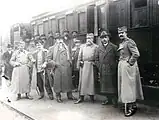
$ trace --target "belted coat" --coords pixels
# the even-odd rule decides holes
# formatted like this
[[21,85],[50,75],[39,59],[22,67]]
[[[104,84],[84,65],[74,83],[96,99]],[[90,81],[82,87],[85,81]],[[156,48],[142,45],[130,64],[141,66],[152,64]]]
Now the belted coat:
[[53,88],[54,86],[54,90],[56,93],[63,92],[68,92],[72,91],[73,87],[72,82],[72,78],[71,57],[69,50],[69,47],[64,43],[62,43],[62,47],[60,50],[59,45],[59,43],[56,42],[54,46],[50,47],[50,48],[48,52],[47,58],[48,62],[48,65],[46,65],[54,71],[54,83]]
[[141,82],[140,78],[140,74],[137,62],[137,60],[140,55],[140,54],[135,42],[131,39],[127,38],[121,44],[120,42],[118,50],[120,54],[120,55],[118,67],[118,101],[124,103],[128,103],[135,102],[137,98],[142,100],[144,99],[143,94]]

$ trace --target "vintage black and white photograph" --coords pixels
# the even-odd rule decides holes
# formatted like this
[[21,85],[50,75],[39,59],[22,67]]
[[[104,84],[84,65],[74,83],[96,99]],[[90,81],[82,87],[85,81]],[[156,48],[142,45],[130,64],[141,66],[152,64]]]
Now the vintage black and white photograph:
[[0,10],[1,19],[0,20],[0,120],[159,120],[159,0],[2,0]]

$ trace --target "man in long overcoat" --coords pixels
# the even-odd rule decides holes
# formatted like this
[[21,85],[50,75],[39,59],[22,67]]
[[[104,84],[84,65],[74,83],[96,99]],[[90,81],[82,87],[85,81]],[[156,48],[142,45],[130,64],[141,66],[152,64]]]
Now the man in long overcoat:
[[100,39],[101,37],[101,43],[97,49],[95,55],[95,61],[97,66],[99,70],[100,76],[100,93],[104,94],[106,96],[106,100],[102,102],[102,105],[105,105],[112,101],[113,105],[116,105],[117,101],[117,81],[116,77],[117,69],[117,46],[110,42],[109,37],[111,36],[105,31],[104,30],[101,34]]
[[141,83],[139,70],[137,62],[138,57],[139,59],[140,54],[136,44],[133,40],[127,37],[127,29],[124,25],[124,27],[118,28],[118,31],[119,37],[122,41],[123,42],[119,44],[118,52],[119,50],[120,55],[118,67],[118,101],[125,104],[125,116],[130,116],[134,114],[136,112],[137,108],[135,103],[137,98],[138,99],[144,100],[143,95],[142,87]]
[[30,89],[30,82],[29,69],[31,62],[35,62],[35,61],[31,55],[29,55],[29,54],[25,49],[24,51],[25,43],[24,41],[20,41],[18,45],[18,50],[15,51],[12,56],[10,60],[10,64],[14,67],[13,69],[12,76],[11,87],[11,91],[13,94],[17,94],[18,95],[17,100],[21,98],[21,94],[25,93],[26,94],[26,98],[29,99],[33,99],[29,94],[31,90]]
[[80,68],[80,72],[79,85],[78,87],[80,95],[78,100],[74,103],[76,104],[80,103],[84,101],[84,97],[85,95],[89,95],[92,102],[94,102],[95,89],[94,85],[95,87],[95,78],[96,80],[95,75],[95,50],[97,49],[97,45],[93,43],[94,37],[93,33],[89,33],[88,35],[87,33],[86,40],[87,38],[86,44],[82,45],[80,49],[79,55],[78,57],[77,68]]
[[13,48],[11,44],[8,44],[7,49],[7,51],[3,54],[2,58],[5,70],[4,68],[4,77],[10,80],[11,80],[12,75],[13,67],[10,63],[10,60],[13,52],[12,49]]
[[73,95],[72,94],[72,87],[73,89],[72,82],[72,76],[71,59],[71,55],[69,51],[69,47],[65,44],[62,38],[58,37],[57,39],[56,37],[56,42],[54,46],[50,47],[47,58],[48,60],[48,64],[52,64],[54,67],[54,83],[53,87],[56,94],[57,102],[61,103],[62,102],[61,97],[61,92],[63,93],[67,92],[67,95],[68,99],[74,100],[75,99]]

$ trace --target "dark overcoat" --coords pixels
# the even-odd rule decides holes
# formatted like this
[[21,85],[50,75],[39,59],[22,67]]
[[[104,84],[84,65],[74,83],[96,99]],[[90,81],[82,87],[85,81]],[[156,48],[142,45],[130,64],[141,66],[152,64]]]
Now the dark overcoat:
[[116,76],[117,70],[117,57],[118,59],[117,50],[117,46],[113,44],[110,41],[107,46],[106,45],[106,49],[101,43],[97,49],[95,54],[95,58],[96,64],[99,70],[100,76],[100,92],[106,94],[118,93],[117,92],[117,80],[116,78],[117,74]]
[[58,48],[59,48],[58,43],[55,43],[55,45],[51,47],[50,47],[47,58],[48,60],[48,64],[52,65],[52,68],[54,72],[54,83],[53,88],[54,86],[54,90],[56,93],[63,92],[70,92],[72,89],[73,88],[72,83],[72,71],[71,64],[70,60],[72,59],[67,59],[71,57],[70,54],[68,56],[69,50],[69,49],[67,45],[63,43],[63,47],[60,51]]
[[9,53],[7,50],[3,55],[2,57],[5,68],[4,73],[11,81],[12,72],[13,70],[13,66],[10,64],[10,60],[13,52]]

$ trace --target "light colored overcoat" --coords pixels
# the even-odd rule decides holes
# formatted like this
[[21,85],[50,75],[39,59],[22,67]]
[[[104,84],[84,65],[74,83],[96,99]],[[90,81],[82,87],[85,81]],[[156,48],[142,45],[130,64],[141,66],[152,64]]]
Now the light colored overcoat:
[[[94,95],[95,93],[95,72],[94,68],[95,62],[95,50],[96,50],[98,46],[96,44],[90,45],[92,46],[88,46],[85,44],[83,45],[81,45],[81,46],[78,58],[77,67],[78,68],[80,68],[79,86],[78,88],[80,92],[80,95]],[[83,61],[84,63],[83,67],[80,67],[80,61]]]
[[[29,70],[30,64],[33,58],[29,55],[27,51],[23,50],[23,52],[21,52],[18,50],[14,52],[11,58],[10,62],[13,67],[14,67],[13,70],[12,76],[11,87],[11,92],[15,94],[29,93],[30,91],[30,85]],[[20,66],[16,66],[16,63],[20,63],[21,64]]]
[[144,99],[143,94],[141,82],[140,77],[139,69],[137,64],[137,60],[140,55],[137,47],[135,42],[131,39],[126,39],[121,43],[120,44],[118,50],[120,53],[120,55],[118,67],[118,98],[119,102],[125,103],[129,103],[137,101],[136,100],[136,99],[140,99],[142,100]]

